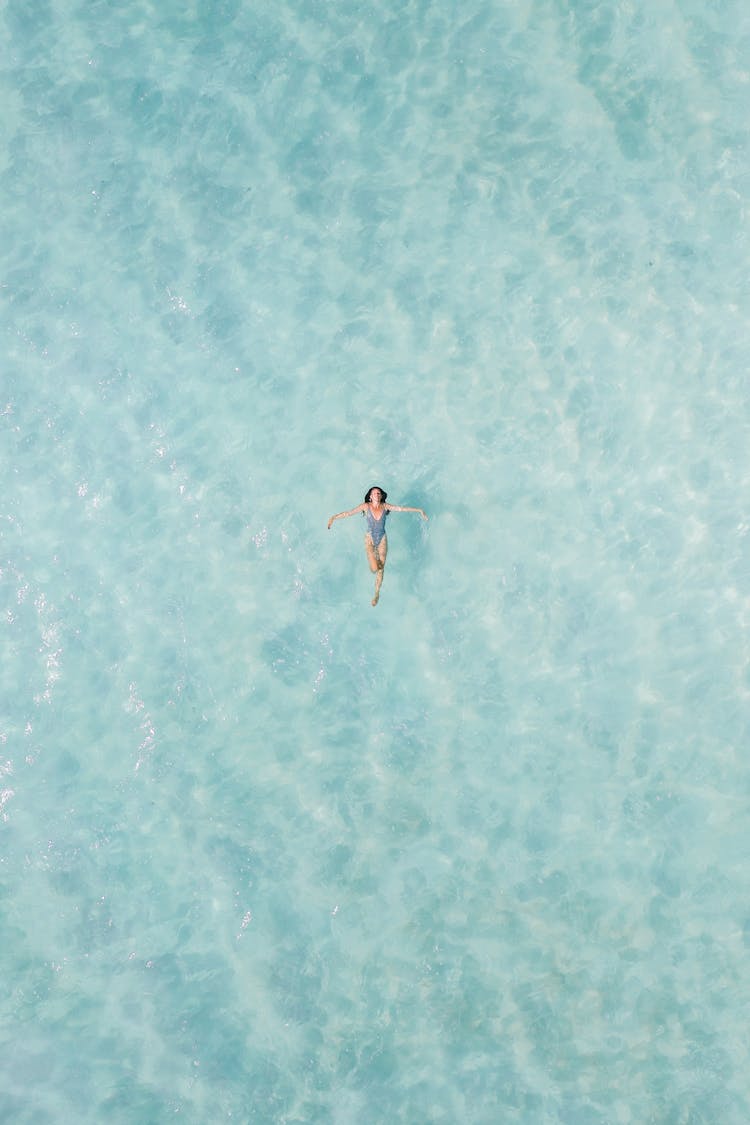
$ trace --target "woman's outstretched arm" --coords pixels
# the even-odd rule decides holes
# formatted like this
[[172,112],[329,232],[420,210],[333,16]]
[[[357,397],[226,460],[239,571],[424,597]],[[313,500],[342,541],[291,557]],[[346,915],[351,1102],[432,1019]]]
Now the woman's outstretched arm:
[[330,529],[334,521],[338,519],[348,517],[363,511],[367,505],[363,503],[351,510],[342,512],[335,515],[331,516],[328,522],[328,529]]
[[403,512],[416,512],[420,514],[425,521],[428,517],[422,508],[403,506],[388,503],[384,506],[390,511]]

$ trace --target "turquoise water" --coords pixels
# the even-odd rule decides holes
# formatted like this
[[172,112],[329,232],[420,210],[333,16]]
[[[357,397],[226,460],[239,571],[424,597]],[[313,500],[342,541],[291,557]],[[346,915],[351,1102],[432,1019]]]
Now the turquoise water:
[[[19,1124],[191,1122],[745,1125],[749,1119],[750,643],[749,399],[750,20],[740,2],[309,2],[9,3],[0,10],[0,332],[2,689],[0,723],[0,1120]],[[325,525],[377,481],[396,503],[425,507],[431,520],[394,513],[382,598],[374,610],[359,518]]]

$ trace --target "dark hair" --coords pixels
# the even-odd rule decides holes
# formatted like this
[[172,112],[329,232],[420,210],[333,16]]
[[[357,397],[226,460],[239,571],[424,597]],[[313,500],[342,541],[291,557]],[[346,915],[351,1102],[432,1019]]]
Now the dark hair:
[[370,503],[371,492],[375,489],[379,490],[381,494],[381,498],[383,502],[387,499],[387,494],[380,485],[374,485],[370,487],[365,495],[364,500],[365,503]]

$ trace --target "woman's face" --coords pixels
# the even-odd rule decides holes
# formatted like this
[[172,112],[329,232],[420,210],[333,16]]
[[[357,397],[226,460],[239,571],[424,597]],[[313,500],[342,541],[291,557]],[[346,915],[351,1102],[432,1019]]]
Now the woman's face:
[[381,503],[382,497],[381,491],[377,488],[373,488],[370,493],[370,502],[377,506]]

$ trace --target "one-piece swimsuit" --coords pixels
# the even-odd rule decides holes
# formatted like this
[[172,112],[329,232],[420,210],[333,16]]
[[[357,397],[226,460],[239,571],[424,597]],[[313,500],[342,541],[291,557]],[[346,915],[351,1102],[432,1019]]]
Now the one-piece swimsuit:
[[385,521],[388,513],[385,509],[380,519],[375,519],[372,514],[369,508],[364,513],[366,517],[370,536],[372,540],[373,546],[377,547],[385,536]]

